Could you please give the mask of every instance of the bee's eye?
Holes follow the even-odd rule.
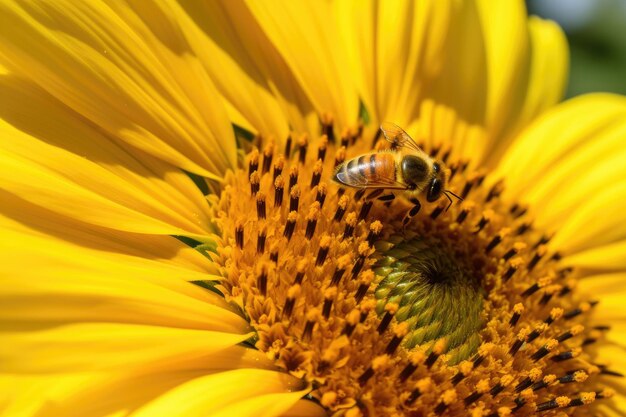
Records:
[[[429,202],[433,202],[437,200],[438,200],[441,195],[442,191],[442,181],[436,178],[434,178],[431,182],[427,194],[427,201]]]

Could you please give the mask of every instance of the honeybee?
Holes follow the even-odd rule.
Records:
[[[411,218],[419,212],[421,204],[417,197],[424,193],[427,202],[435,202],[443,195],[449,200],[446,212],[453,202],[450,194],[460,200],[459,196],[446,189],[447,179],[444,163],[434,159],[424,152],[410,136],[401,128],[391,122],[385,122],[379,127],[384,136],[391,144],[391,149],[361,155],[344,162],[337,167],[333,177],[334,181],[346,186],[365,190],[369,189],[373,190],[367,198],[378,198],[384,201],[389,201],[395,198],[394,190],[402,191],[413,205],[403,220],[404,225],[408,224]],[[385,191],[392,191],[388,194],[379,197]]]

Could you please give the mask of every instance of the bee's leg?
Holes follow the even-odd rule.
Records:
[[[366,191],[366,189],[364,188],[362,188],[357,191],[356,191],[354,195],[354,199],[355,201],[359,201],[364,195]]]
[[[368,200],[371,200],[381,195],[384,191],[384,189],[376,189],[370,193],[365,197],[367,201]]]
[[[392,202],[395,198],[395,194],[392,193],[388,193],[390,194],[383,195],[379,197],[378,198],[379,201],[383,201],[385,206],[388,207],[390,206]]]
[[[383,193],[384,189],[376,189],[365,196],[364,202],[363,202],[358,218],[359,221],[365,219],[369,213],[370,210],[373,204],[373,199],[379,195]]]
[[[411,198],[409,201],[415,205],[408,211],[403,220],[403,226],[406,227],[414,216],[418,214],[421,208],[421,204],[419,200],[415,198]]]

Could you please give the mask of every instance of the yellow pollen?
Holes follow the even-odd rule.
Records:
[[[508,417],[510,416],[512,412],[511,408],[507,407],[501,407],[499,408],[498,409],[498,416],[501,417]]]
[[[534,382],[540,379],[542,374],[542,372],[541,368],[533,368],[529,373],[529,378]]]
[[[513,309],[514,313],[520,314],[523,313],[524,309],[524,305],[522,303],[518,303],[514,305]]]
[[[278,175],[275,180],[274,183],[275,188],[279,188],[280,189],[284,188],[285,183],[284,179],[282,175]]]
[[[359,245],[358,250],[359,255],[363,256],[367,256],[371,255],[374,251],[374,249],[369,246],[367,242],[363,242]]]
[[[550,313],[550,318],[551,316],[552,320],[556,320],[562,317],[563,313],[564,312],[562,308],[553,308]]]
[[[614,396],[616,392],[615,391],[614,389],[610,388],[606,388],[602,390],[601,393],[604,398],[610,398]]]
[[[331,344],[324,352],[322,357],[322,361],[331,364],[335,362],[339,356],[341,352],[341,350],[348,346],[349,342],[348,338],[346,336],[342,336],[337,339],[333,340]]]
[[[325,407],[329,408],[336,403],[337,399],[337,393],[332,391],[328,391],[323,394],[320,403]]]
[[[493,210],[489,209],[484,211],[483,211],[482,215],[485,219],[490,220],[494,219],[495,213]]]
[[[394,334],[398,337],[404,337],[408,332],[408,323],[404,322],[403,322],[394,326]]]
[[[559,343],[557,340],[553,339],[549,339],[546,343],[545,345],[547,350],[551,351],[555,349],[558,345]]]
[[[331,299],[336,297],[338,292],[337,287],[328,287],[324,292],[324,298],[327,299]]]
[[[521,267],[524,263],[524,262],[523,258],[519,257],[515,257],[510,260],[510,265],[516,269]]]
[[[314,202],[310,207],[306,218],[309,220],[318,219],[318,218],[320,214],[320,206],[319,202]]]
[[[534,392],[531,388],[528,388],[520,392],[520,397],[526,402],[535,401],[533,400],[537,397],[536,396]]]
[[[471,415],[471,417],[483,417],[485,414],[484,407],[481,403],[481,405],[479,405],[475,408],[470,411]]]
[[[525,328],[519,331],[517,337],[518,340],[523,341],[525,340],[529,333],[529,330]]]
[[[565,396],[559,396],[561,397],[557,397],[555,400],[559,407],[565,407],[570,404],[571,401],[570,398],[569,398]]]
[[[301,148],[303,148],[307,146],[308,142],[308,136],[305,132],[304,134],[300,135],[299,140],[298,138],[297,145]]]
[[[469,373],[473,367],[473,363],[469,361],[464,361],[459,364],[459,370],[462,374],[466,375],[469,374]]]
[[[301,293],[301,286],[297,284],[292,286],[291,286],[288,291],[288,297],[294,299],[298,297]]]
[[[341,269],[345,269],[349,267],[351,265],[352,261],[352,256],[351,254],[347,254],[340,257],[337,260],[337,266]]]
[[[488,379],[482,379],[477,383],[476,387],[476,391],[480,393],[486,393],[490,388],[490,384]]]
[[[427,377],[417,381],[416,386],[416,387],[420,392],[425,393],[429,391],[430,391],[433,386],[433,382],[431,378]]]
[[[375,274],[370,270],[368,270],[361,274],[361,278],[360,278],[362,283],[368,285],[375,279]]]
[[[584,392],[580,394],[580,397],[583,403],[585,404],[589,404],[596,400],[596,393],[594,392]]]
[[[548,276],[541,278],[538,280],[538,284],[540,288],[546,287],[547,286],[552,282],[553,278],[554,277]]]
[[[354,309],[346,316],[346,320],[348,324],[352,325],[356,325],[359,320],[360,316],[360,312],[358,310]]]
[[[411,352],[409,355],[409,359],[411,364],[416,365],[422,363],[426,357],[424,353],[419,350],[418,350]]]
[[[514,379],[514,377],[510,375],[505,375],[501,378],[500,383],[500,384],[506,387],[512,383]]]
[[[385,305],[384,309],[391,314],[395,314],[397,311],[399,306],[395,303],[389,303]]]
[[[457,391],[452,389],[444,392],[442,396],[442,402],[447,405],[449,405],[455,402],[457,398]]]
[[[479,348],[478,353],[482,356],[487,356],[495,347],[496,346],[492,343],[483,343]]]
[[[376,305],[376,301],[372,299],[367,299],[369,300],[365,300],[361,303],[360,304],[361,311],[366,312],[373,311]]]
[[[377,220],[371,223],[373,224],[370,225],[370,229],[372,232],[379,233],[381,232],[383,228],[383,223]]]
[[[540,245],[537,249],[537,254],[541,256],[543,256],[547,253],[548,249],[546,245]]]
[[[318,174],[322,172],[323,161],[319,160],[315,163],[313,170],[314,173],[318,173]]]
[[[543,378],[543,382],[548,385],[552,384],[557,379],[556,375],[552,374],[548,375],[547,375]]]
[[[307,321],[311,322],[318,321],[321,316],[321,312],[316,308],[314,308],[307,312],[306,317]]]
[[[376,371],[380,370],[386,367],[390,364],[390,359],[388,355],[382,355],[377,357],[372,360],[372,368]]]
[[[528,245],[524,242],[518,241],[513,244],[513,248],[519,253],[523,252],[527,247]]]
[[[346,411],[345,416],[346,417],[363,417],[363,413],[358,408],[354,407]]]

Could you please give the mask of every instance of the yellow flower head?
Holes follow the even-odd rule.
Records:
[[[527,17],[522,1],[217,1],[213,2],[142,0],[94,2],[8,0],[0,5],[0,175],[1,279],[0,302],[0,416],[447,416],[620,415],[624,414],[623,301],[626,243],[625,172],[626,99],[598,93],[558,104],[566,80],[567,48],[561,30],[549,21]]]

